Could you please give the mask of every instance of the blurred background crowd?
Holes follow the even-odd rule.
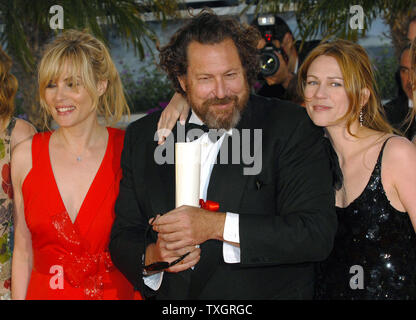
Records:
[[[241,22],[253,23],[256,16],[267,13],[280,17],[290,32],[302,60],[302,51],[308,52],[308,42],[317,39],[325,41],[336,37],[356,41],[366,49],[372,60],[377,73],[377,83],[383,103],[399,98],[404,99],[406,91],[402,89],[400,75],[400,60],[403,49],[408,43],[407,34],[410,21],[416,14],[416,5],[409,0],[391,1],[370,0],[361,2],[362,16],[358,17],[359,12],[351,9],[356,1],[344,1],[341,6],[338,2],[326,0],[312,2],[306,0],[302,1],[216,0],[148,0],[138,1],[134,0],[112,1],[99,0],[86,2],[74,0],[51,1],[1,0],[0,5],[0,42],[3,48],[14,61],[12,71],[19,81],[19,89],[16,96],[16,115],[30,121],[40,129],[40,121],[38,103],[36,99],[36,76],[37,64],[42,54],[42,46],[62,30],[52,29],[50,25],[56,22],[58,12],[50,9],[54,6],[60,6],[63,14],[63,29],[87,29],[108,45],[122,80],[129,102],[131,113],[142,115],[162,108],[167,105],[173,93],[173,89],[162,71],[157,68],[158,57],[157,46],[165,44],[169,38],[189,16],[189,12],[196,14],[204,7],[210,7],[218,14],[227,14],[237,16]],[[269,95],[260,78],[259,85],[255,88],[260,94]],[[350,21],[354,20],[357,25],[357,18],[362,19],[362,25],[352,29]],[[285,26],[280,24],[275,26],[277,31]],[[128,120],[119,124],[124,127]],[[284,97],[281,90],[278,97]]]

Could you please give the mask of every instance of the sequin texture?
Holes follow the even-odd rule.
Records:
[[[334,244],[334,248],[328,259],[318,265],[316,283],[316,299],[324,299],[372,300],[395,299],[416,299],[416,236],[410,219],[407,213],[398,211],[392,207],[386,195],[381,182],[381,162],[384,145],[383,147],[369,181],[361,195],[346,208],[337,208],[338,228]],[[353,289],[350,285],[350,280],[357,275],[350,272],[350,268],[355,265],[361,266],[363,271],[363,289],[357,288]]]
[[[67,212],[65,211],[51,216],[51,223],[56,233],[56,238],[60,241],[62,253],[55,253],[48,252],[44,254],[38,252],[38,257],[35,261],[34,266],[37,271],[42,272],[46,274],[50,273],[50,267],[56,265],[63,267],[64,278],[69,284],[76,288],[82,287],[86,299],[95,299],[99,300],[103,298],[103,273],[112,271],[114,269],[109,252],[105,251],[91,254],[86,246],[87,242],[83,241],[78,230],[77,226],[72,223]]]

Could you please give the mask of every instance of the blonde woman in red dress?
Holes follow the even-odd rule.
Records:
[[[55,131],[36,134],[32,139],[19,145],[14,152],[12,164],[12,178],[16,202],[15,223],[15,242],[12,273],[12,299],[125,299],[140,298],[128,281],[113,265],[107,248],[114,215],[114,206],[121,176],[120,161],[125,131],[103,126],[98,121],[98,115],[102,115],[108,122],[115,123],[128,109],[118,73],[105,46],[99,41],[87,33],[71,30],[60,35],[48,46],[39,66],[39,90],[41,104],[45,117],[51,116],[60,127]]]

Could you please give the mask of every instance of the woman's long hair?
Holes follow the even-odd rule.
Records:
[[[14,101],[18,87],[18,82],[15,76],[9,72],[12,66],[12,59],[0,48],[0,122],[0,129],[4,130],[8,124],[14,112],[15,108],[15,103]]]

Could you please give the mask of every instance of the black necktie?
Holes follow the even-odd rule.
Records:
[[[199,129],[203,131],[204,132],[208,132],[209,130],[209,128],[204,124],[201,125],[193,123],[186,123],[186,132],[187,134],[189,130],[195,129]]]
[[[208,133],[209,138],[213,143],[217,142],[220,137],[224,134],[225,130],[226,129],[210,129],[204,124],[200,125],[193,123],[186,123],[185,128],[185,132],[186,136],[189,140],[189,142],[191,142],[201,137],[203,133]],[[200,130],[195,130],[191,132],[189,131],[193,129],[198,129]]]
[[[200,125],[193,123],[186,123],[185,128],[185,132],[186,136],[189,140],[191,142],[201,137],[203,133],[209,132],[209,128],[204,124]],[[191,132],[189,131],[194,130]]]

